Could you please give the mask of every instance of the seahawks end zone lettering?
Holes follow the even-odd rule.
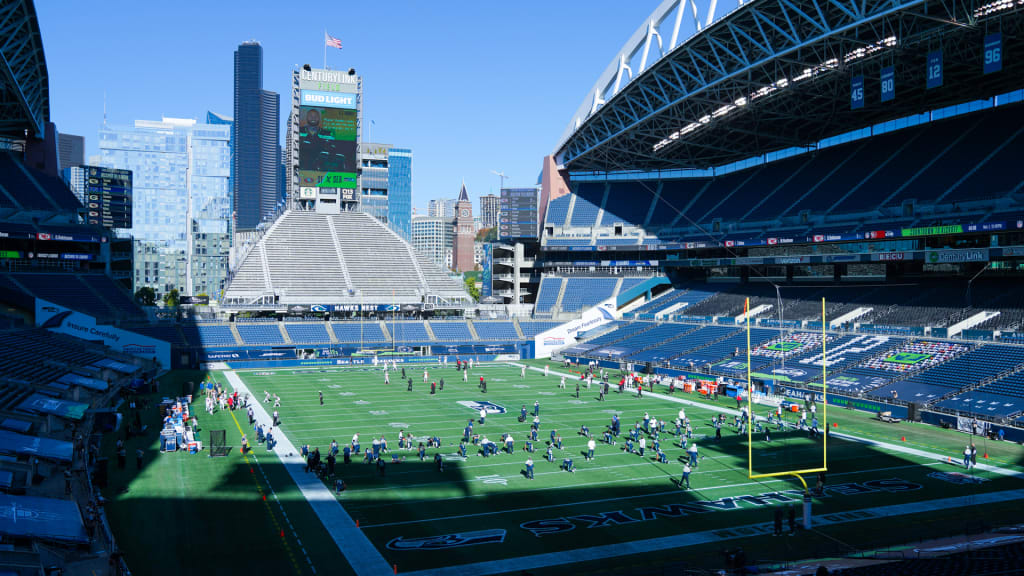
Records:
[[[532,521],[520,524],[520,528],[530,532],[537,537],[574,530],[577,522],[587,528],[594,528],[647,521],[662,518],[676,518],[689,515],[720,511],[740,510],[766,506],[776,503],[794,503],[802,501],[803,492],[799,490],[785,490],[787,491],[763,493],[755,496],[747,495],[711,500],[697,500],[683,504],[671,504],[636,508],[639,517],[633,517],[620,510],[599,513]],[[837,484],[826,487],[824,497],[831,497],[836,495],[847,496],[880,492],[904,492],[922,489],[922,485],[897,478],[892,478],[856,483]]]
[[[503,529],[490,529],[485,530],[419,538],[411,538],[399,537],[391,540],[385,545],[388,549],[397,551],[414,550],[437,550],[491,543],[503,543],[507,532]]]

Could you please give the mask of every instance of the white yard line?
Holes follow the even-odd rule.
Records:
[[[607,502],[619,502],[632,499],[658,497],[668,495],[677,495],[682,492],[678,488],[673,490],[651,493],[583,501],[576,501],[540,506],[526,507],[504,510],[422,519],[365,525],[365,528],[373,528],[469,518],[556,508],[563,508]],[[775,483],[787,483],[791,481],[782,479],[769,479],[755,482],[722,484],[718,486],[702,487],[694,487],[691,492],[701,493],[748,486],[765,485]],[[834,477],[855,475],[896,470],[910,468],[918,468],[922,465],[914,464],[912,465],[856,471],[831,475]],[[455,497],[444,500],[460,500],[468,497]],[[531,490],[532,491],[549,491],[550,488]],[[664,476],[656,476],[649,479],[661,478]],[[592,484],[585,484],[581,486],[588,486]],[[924,466],[940,464],[936,463]],[[520,491],[519,494],[528,491]]]
[[[519,572],[528,570],[673,549],[749,537],[754,533],[769,534],[773,529],[771,522],[635,541],[619,543],[505,559],[409,572],[410,576],[484,576],[494,574]],[[815,526],[820,527],[869,520],[879,520],[887,517],[916,514],[995,503],[1010,502],[1024,499],[1024,489],[993,493],[949,498],[841,512],[815,517]]]
[[[273,435],[276,443],[274,452],[320,520],[346,559],[359,576],[387,576],[393,574],[393,570],[377,549],[361,531],[328,488],[315,476],[305,472],[306,463],[299,452],[278,427]],[[270,426],[272,418],[236,373],[230,371],[224,373],[227,380],[240,395],[249,394],[257,422]]]

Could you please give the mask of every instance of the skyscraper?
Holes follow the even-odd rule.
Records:
[[[455,210],[456,199],[433,199],[428,201],[428,216],[443,218],[447,220],[452,220],[456,217]]]
[[[453,246],[452,267],[457,272],[474,271],[474,246],[475,234],[472,213],[472,203],[469,198],[467,191],[463,182],[458,200],[455,206],[456,214],[453,226]]]
[[[229,228],[231,197],[228,182],[230,172],[229,127],[199,124],[192,120],[165,118],[161,121],[137,121],[130,127],[103,126],[100,133],[101,164],[106,167],[131,170],[133,174],[132,234],[134,251],[134,288],[151,287],[161,296],[176,288],[183,295],[207,294],[214,299],[218,298],[226,280],[231,237]]]
[[[483,195],[479,198],[480,204],[481,227],[485,228],[492,228],[498,225],[498,217],[500,197],[492,194]]]
[[[73,166],[80,166],[84,164],[84,137],[70,134],[58,133],[58,154],[59,166],[62,173],[69,168]]]
[[[237,227],[244,230],[256,228],[265,217],[273,213],[278,201],[281,157],[279,142],[279,95],[274,92],[263,90],[263,62],[261,45],[255,41],[249,41],[241,44],[234,54],[234,121],[231,132],[231,139],[233,150],[231,162],[232,188]]]

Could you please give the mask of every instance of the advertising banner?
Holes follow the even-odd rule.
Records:
[[[143,358],[156,360],[166,370],[171,367],[170,355],[171,345],[167,342],[111,326],[98,325],[93,317],[83,314],[44,300],[36,298],[36,326],[90,341],[101,341],[104,345],[120,352]]]
[[[534,338],[535,346],[535,358],[549,358],[555,350],[577,343],[577,335],[581,332],[588,331],[613,321],[621,316],[616,309],[614,299],[609,299],[602,303],[585,311],[580,319],[574,320],[540,333]]]
[[[484,243],[483,248],[482,271],[480,279],[482,285],[481,290],[481,299],[493,296],[492,285],[493,259],[492,244],[488,243]]]

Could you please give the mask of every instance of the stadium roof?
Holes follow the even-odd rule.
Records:
[[[44,126],[49,120],[49,92],[47,68],[35,9],[31,0],[0,0],[0,137],[22,138],[26,130],[38,137],[42,137]]]
[[[983,75],[983,46],[986,35],[1000,33],[1004,53],[1012,53],[1024,26],[1024,0],[1005,0],[946,3],[935,0],[752,0],[712,23],[674,48],[623,86],[621,80],[624,55],[620,55],[619,74],[607,102],[601,105],[600,81],[590,111],[578,116],[557,150],[558,161],[572,171],[600,171],[710,168],[784,148],[808,146],[824,138],[859,128],[952,104],[994,96],[1024,86],[1024,60],[1004,59],[1001,72]],[[942,51],[942,87],[925,89],[928,53]],[[881,103],[880,73],[889,66],[894,70],[895,99]],[[851,110],[851,84],[857,76],[863,79],[865,107]],[[664,8],[677,2],[666,0],[637,33],[667,18]]]

